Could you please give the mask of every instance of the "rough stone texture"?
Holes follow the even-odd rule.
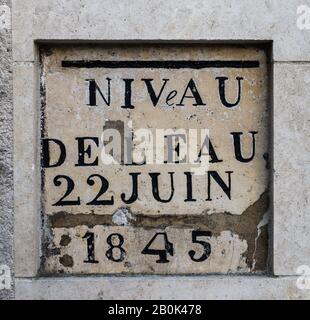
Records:
[[[309,214],[307,192],[309,183],[302,171],[308,162],[305,137],[301,135],[305,121],[306,104],[309,99],[309,82],[301,79],[308,79],[309,73],[306,62],[310,60],[310,51],[309,30],[299,30],[296,25],[298,5],[303,4],[298,0],[284,2],[280,0],[268,1],[245,0],[239,1],[179,1],[177,6],[174,0],[156,2],[136,1],[129,6],[126,1],[99,1],[92,5],[87,1],[60,1],[51,2],[47,0],[14,0],[14,60],[22,62],[17,66],[21,66],[28,60],[30,69],[24,71],[28,76],[31,94],[35,85],[34,70],[37,52],[33,40],[92,40],[101,41],[126,40],[199,40],[203,41],[218,40],[228,41],[233,40],[273,40],[273,61],[287,61],[282,71],[276,66],[274,74],[275,116],[274,130],[275,138],[275,152],[274,223],[277,224],[274,231],[274,273],[279,274],[295,274],[296,262],[309,264],[309,255],[306,246],[309,242],[308,219]],[[309,290],[296,290],[296,277],[224,277],[211,277],[211,282],[191,277],[151,277],[152,281],[151,288],[160,288],[160,290],[148,291],[148,297],[181,297],[185,288],[190,289],[191,297],[276,298],[294,298],[309,297]],[[94,277],[86,279],[77,278],[55,279],[18,279],[17,284],[17,298],[113,298],[118,297],[139,298],[145,296],[147,281],[142,276],[138,287],[135,278]],[[29,277],[37,275],[37,258],[39,254],[37,240],[39,229],[36,221],[38,204],[33,195],[38,185],[34,178],[18,188],[18,199],[22,199],[17,206],[18,217],[16,223],[21,244],[26,239],[25,247],[16,245],[18,251],[16,263],[21,270],[19,276]],[[20,131],[18,136],[25,136],[26,141],[36,141],[35,130],[36,116],[27,114],[29,109],[32,114],[37,106],[37,96],[32,95],[20,109],[26,120],[31,126],[29,131]],[[32,142],[25,151],[25,171],[20,174],[25,175],[28,168],[37,168],[35,157],[37,145]],[[286,133],[283,123],[288,125],[298,138],[296,145],[291,141],[292,137]],[[15,92],[17,104],[23,100],[24,92]],[[293,153],[299,145],[302,151],[301,160]],[[15,172],[23,168],[21,159]],[[22,117],[15,126],[23,125]],[[219,289],[208,291],[209,287]],[[296,100],[293,104],[290,95]],[[288,100],[289,109],[285,109]],[[24,209],[29,209],[26,216]],[[92,289],[84,291],[85,287]],[[299,80],[294,84],[293,79]]]
[[[13,124],[12,87],[12,61],[11,38],[11,30],[6,28],[0,28],[0,265],[7,265],[11,270],[11,274],[13,278]],[[6,289],[0,290],[0,299],[9,299],[14,296],[13,281],[11,290]],[[4,5],[11,6],[11,1],[0,0],[0,6]]]
[[[125,40],[180,40],[210,40],[240,40],[274,40],[273,58],[277,61],[310,61],[310,50],[309,31],[297,29],[297,7],[304,3],[299,0],[267,0],[263,1],[251,0],[222,0],[218,1],[208,0],[181,1],[169,0],[154,1],[150,0],[139,0],[132,2],[128,8],[128,2],[124,0],[118,1],[110,0],[100,1],[74,0],[52,2],[48,0],[14,0],[14,9],[15,24],[14,31],[14,59],[18,61],[33,61],[35,57],[32,40],[94,40],[98,41]]]
[[[283,63],[276,63],[274,67],[274,170],[274,274],[279,275],[295,275],[298,267],[302,265],[310,266],[310,195],[310,177],[309,173],[310,167],[310,110],[309,106],[310,98],[310,63],[301,64]]]
[[[265,299],[269,300],[276,299],[310,299],[310,290],[298,290],[296,286],[297,277],[284,277],[278,278],[254,276],[231,276],[231,277],[216,275],[218,276],[196,277],[168,277],[151,276],[139,277],[87,277],[83,278],[79,277],[62,279],[58,278],[34,279],[17,279],[16,284],[16,299],[33,299],[37,300],[50,299],[73,299],[97,300],[114,299],[161,299],[172,300],[177,299],[182,300],[195,299],[193,300],[206,299],[247,299],[260,300]]]

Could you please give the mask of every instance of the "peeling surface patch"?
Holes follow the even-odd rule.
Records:
[[[268,248],[270,151],[269,145],[268,68],[266,50],[261,46],[156,44],[152,45],[85,45],[40,46],[42,194],[42,215],[43,223],[41,273],[48,275],[60,273],[81,274],[163,274],[258,273],[267,271]]]
[[[115,225],[124,226],[128,226],[130,225],[132,220],[136,220],[135,219],[131,213],[127,208],[120,208],[114,213],[112,217],[112,221]]]

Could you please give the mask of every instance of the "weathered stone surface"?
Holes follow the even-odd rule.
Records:
[[[303,3],[298,0],[291,0],[284,3],[280,0],[268,0],[264,1],[248,0],[219,1],[207,0],[182,1],[166,0],[154,2],[150,0],[139,0],[132,2],[129,10],[127,1],[117,1],[110,0],[91,2],[84,0],[78,1],[74,0],[53,2],[46,0],[15,0],[14,5],[14,59],[18,61],[33,61],[36,55],[33,49],[33,40],[52,40],[115,41],[139,41],[143,40],[156,41],[239,41],[247,40],[273,41],[273,57],[275,61],[310,61],[310,53],[309,30],[299,29],[297,25],[298,14],[296,9]]]
[[[279,275],[295,275],[298,267],[303,265],[310,266],[310,260],[310,218],[309,214],[310,210],[310,178],[309,174],[310,162],[310,136],[309,131],[310,111],[309,107],[310,95],[310,64],[282,63],[274,66],[274,170],[274,274]]]
[[[200,276],[174,277],[170,276],[160,277],[150,277],[146,276],[136,277],[85,277],[49,278],[33,280],[22,279],[18,279],[16,283],[16,297],[19,299],[51,299],[108,299],[163,299],[172,300],[176,299],[185,300],[191,299],[195,300],[224,299],[249,299],[260,300],[265,299],[269,300],[280,299],[310,299],[310,290],[298,290],[296,285],[297,277],[284,277],[238,276],[225,276],[215,275],[204,277]]]
[[[14,283],[13,278],[14,274],[13,257],[13,203],[13,133],[12,127],[13,119],[12,92],[12,61],[11,38],[11,30],[10,11],[11,1],[0,0],[0,4],[1,8],[0,13],[0,277],[3,277],[6,273],[11,275],[11,281],[6,281],[8,284],[4,290],[0,285],[0,299],[9,299],[13,297]]]
[[[42,201],[45,224],[43,243],[42,272],[97,273],[216,273],[260,271],[266,270],[267,248],[267,233],[260,230],[268,224],[268,151],[269,124],[267,60],[264,49],[227,46],[160,46],[93,47],[59,47],[42,49],[41,97],[42,107],[42,142],[43,188]],[[150,156],[143,165],[133,165],[128,158],[126,143],[132,141],[134,163],[142,163],[145,153],[139,154],[143,139],[147,139],[151,136]],[[183,134],[182,140],[170,146],[167,139],[157,138],[158,129],[167,131],[165,135]],[[166,248],[165,258],[157,259],[149,253],[140,254],[149,242],[151,250]],[[192,242],[197,235],[212,251],[199,260],[204,251]],[[185,151],[178,158],[174,149],[185,141]],[[133,188],[132,175],[136,175],[137,194],[129,201]],[[124,79],[130,79],[130,94],[125,94]],[[109,250],[107,243],[114,248],[106,264],[104,254]],[[59,244],[65,235],[72,240],[66,247]],[[90,251],[85,244],[92,245],[92,261],[84,262]],[[117,129],[120,137],[108,135],[106,129]],[[188,151],[190,146],[195,153],[192,162]],[[205,154],[209,148],[209,158],[199,157],[199,153]],[[196,247],[198,251],[193,257],[188,253]],[[127,126],[133,129],[133,137],[129,137]],[[151,62],[151,66],[136,66],[140,63]],[[156,185],[153,174],[160,176]],[[206,161],[206,168],[196,160]],[[107,158],[118,163],[107,164]],[[204,146],[206,135],[211,140]],[[174,256],[169,264],[167,255]],[[118,155],[114,150],[122,146]],[[162,158],[159,158],[159,150],[163,150]],[[114,233],[114,242],[108,237]],[[166,249],[170,241],[172,250]],[[113,149],[106,150],[113,142]],[[207,63],[201,69],[199,63]],[[188,135],[190,129],[195,136]],[[162,61],[166,67],[159,66]],[[185,63],[185,67],[177,66]]]
[[[305,107],[308,100],[308,81],[309,41],[309,30],[297,28],[297,8],[301,3],[296,0],[287,2],[279,1],[192,1],[159,1],[154,5],[145,1],[136,1],[129,6],[121,1],[99,1],[91,6],[88,1],[57,1],[54,7],[52,2],[43,0],[13,0],[14,59],[19,67],[27,65],[23,72],[14,71],[23,86],[15,86],[14,107],[21,113],[15,125],[15,148],[22,151],[25,158],[23,167],[22,152],[16,162],[15,174],[19,178],[15,184],[16,242],[15,246],[17,273],[18,277],[36,277],[40,251],[38,243],[40,223],[39,203],[37,198],[39,185],[38,137],[38,131],[34,128],[38,123],[38,96],[36,75],[37,49],[34,41],[109,41],[138,41],[142,40],[161,41],[242,41],[253,40],[273,42],[273,61],[287,61],[289,64],[276,64],[272,81],[275,99],[274,126],[275,185],[272,198],[275,215],[272,223],[274,272],[278,275],[295,274],[297,264],[309,264],[307,217],[307,200],[309,184],[302,167],[307,163],[307,136],[303,133],[307,115]],[[139,277],[95,277],[81,277],[17,280],[17,298],[42,299],[138,298],[210,298],[241,298],[274,299],[279,298],[290,299],[309,298],[309,290],[297,290],[295,277],[237,277],[233,276],[195,277]],[[11,233],[12,227],[7,227],[10,215],[6,184],[2,184],[5,208],[0,214],[5,217],[5,236]],[[118,224],[126,221],[123,214],[116,214],[113,221]],[[70,245],[68,236],[64,234],[60,240],[61,246]],[[10,113],[5,111],[5,128],[10,128]],[[266,234],[266,226],[260,228],[262,234]],[[10,248],[4,255],[10,260]],[[296,143],[292,142],[291,131],[296,139]],[[61,261],[71,261],[66,255]],[[5,140],[4,145],[7,149],[10,143]],[[23,146],[23,137],[27,143],[27,148]],[[59,219],[54,223],[61,224],[63,219]],[[290,128],[288,134],[283,123]],[[299,154],[297,147],[303,149]],[[289,109],[285,109],[288,100]],[[67,216],[70,222],[73,217]],[[25,130],[28,124],[30,130]],[[292,101],[291,94],[296,102]]]

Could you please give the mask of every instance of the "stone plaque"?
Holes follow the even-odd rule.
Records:
[[[265,49],[258,47],[181,45],[90,45],[42,47],[40,83],[41,107],[42,225],[42,249],[41,270],[42,274],[187,274],[264,272],[267,268],[268,244],[268,195],[269,171],[268,142],[269,138],[268,63]]]

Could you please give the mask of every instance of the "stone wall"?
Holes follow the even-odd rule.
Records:
[[[310,25],[306,10],[310,8],[309,0],[291,0],[286,2],[279,0],[244,0],[218,1],[208,0],[182,1],[170,0],[158,1],[138,0],[128,5],[127,1],[111,1],[61,0],[54,2],[46,0],[12,0],[13,29],[11,34],[10,19],[4,21],[2,17],[10,15],[11,0],[0,0],[0,32],[0,247],[0,267],[7,266],[12,275],[17,275],[11,289],[0,290],[0,299],[14,298],[14,286],[16,299],[111,299],[115,298],[134,299],[148,298],[185,299],[193,298],[290,299],[310,298],[310,288],[301,283],[298,272],[310,272],[310,228],[309,173],[309,122]],[[272,136],[270,140],[272,151],[270,159],[272,171],[271,250],[271,271],[269,275],[239,276],[218,275],[190,277],[166,276],[106,277],[52,277],[46,278],[38,276],[40,251],[40,174],[38,150],[38,89],[39,77],[38,44],[77,43],[81,41],[101,43],[190,42],[215,43],[266,43],[272,47],[271,98]],[[15,198],[13,202],[13,126],[14,130],[14,189]],[[14,70],[14,95],[12,87],[12,70]],[[15,267],[13,261],[13,247],[16,252]],[[13,39],[13,59],[12,54],[11,39]],[[14,125],[13,120],[13,99],[14,103]]]
[[[12,93],[12,60],[10,14],[11,0],[1,0],[0,3],[0,259],[1,273],[10,270],[13,275],[13,186],[13,116]],[[8,299],[13,297],[13,280],[12,283],[12,289],[0,289],[0,299]],[[10,269],[3,269],[4,266],[8,266]]]

